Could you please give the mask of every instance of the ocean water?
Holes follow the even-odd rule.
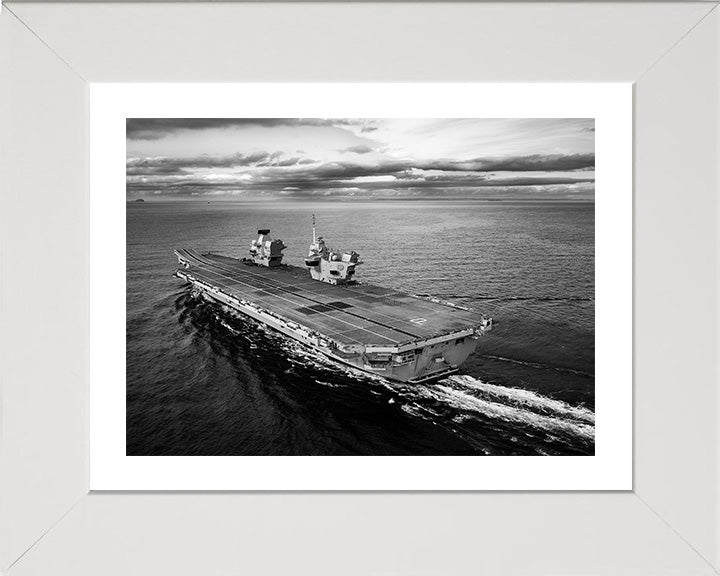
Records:
[[[127,454],[132,455],[588,455],[594,454],[594,203],[458,201],[324,201],[274,200],[266,202],[148,202],[127,204]],[[333,248],[358,250],[364,262],[357,272],[358,280],[414,293],[435,295],[493,316],[495,324],[457,374],[434,384],[399,385],[333,364],[276,332],[192,293],[187,285],[172,275],[177,265],[172,249],[186,246],[242,258],[258,228],[269,228],[288,245],[284,261],[300,265],[311,239],[311,216],[315,212],[319,231]]]

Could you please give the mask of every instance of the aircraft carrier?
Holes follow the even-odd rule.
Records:
[[[303,267],[284,264],[282,252],[286,247],[282,240],[271,238],[269,229],[258,230],[259,237],[251,242],[247,257],[241,259],[209,253],[202,254],[192,249],[175,249],[180,267],[175,274],[206,296],[281,332],[336,362],[391,380],[414,383],[433,381],[454,373],[475,349],[479,337],[492,328],[492,320],[466,308],[434,298],[421,297],[386,288],[360,283],[355,280],[356,267],[362,263],[357,252],[339,252],[328,247],[322,237],[317,237],[313,218],[313,241]]]

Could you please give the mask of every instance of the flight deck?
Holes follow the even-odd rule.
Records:
[[[185,267],[184,272],[203,283],[216,287],[232,297],[249,302],[338,342],[350,345],[396,346],[409,342],[430,340],[442,336],[455,334],[459,337],[470,335],[483,324],[483,315],[455,306],[413,296],[387,288],[358,283],[338,285],[313,280],[306,269],[290,265],[271,267],[256,266],[250,262],[211,253],[202,254],[193,250],[179,249],[176,254]]]

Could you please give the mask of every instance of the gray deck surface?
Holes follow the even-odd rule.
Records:
[[[196,278],[218,287],[228,293],[257,305],[338,341],[349,344],[393,345],[480,326],[481,314],[413,297],[393,290],[370,285],[337,286],[314,280],[306,269],[293,266],[271,268],[249,265],[237,259],[213,254],[201,254],[192,250],[177,250],[190,265],[189,273]],[[411,322],[425,318],[424,322]]]

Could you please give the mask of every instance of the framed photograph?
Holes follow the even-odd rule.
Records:
[[[0,566],[9,574],[137,572],[464,573],[478,568],[477,543],[482,541],[482,570],[495,573],[714,574],[718,568],[717,295],[718,14],[714,2],[655,4],[175,4],[9,4],[0,15],[2,94],[2,517]],[[306,553],[320,537],[328,554],[319,562]],[[373,550],[347,566],[355,541]],[[521,556],[509,549],[508,534],[525,543]]]
[[[616,317],[631,306],[631,158],[631,87],[627,85],[325,85],[103,85],[91,91],[91,220],[91,330],[99,344],[93,345],[91,383],[91,489],[629,489],[631,485],[631,324],[617,326]],[[449,101],[455,118],[440,117]],[[208,119],[205,101],[221,116]],[[126,270],[115,264],[125,254]]]

